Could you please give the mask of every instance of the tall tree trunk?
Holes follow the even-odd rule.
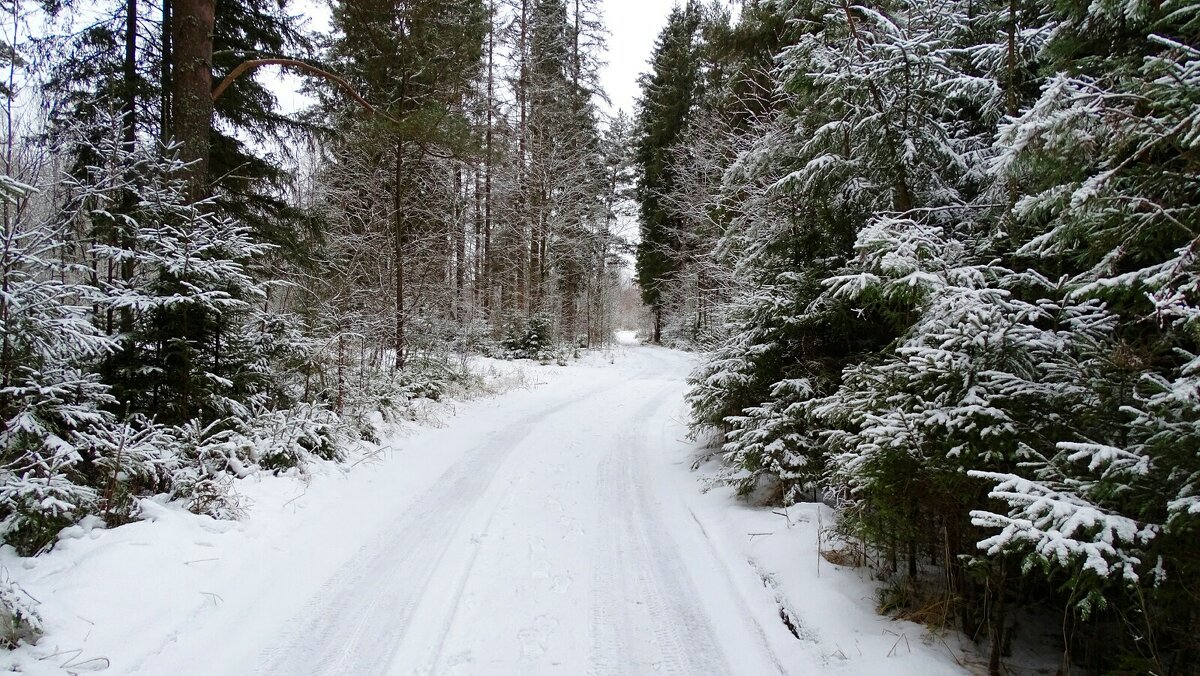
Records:
[[[1008,9],[1006,69],[1007,80],[1006,87],[1006,113],[1010,116],[1015,117],[1018,111],[1018,102],[1016,88],[1017,51],[1016,41],[1017,27],[1017,0],[1010,0]]]
[[[132,150],[136,139],[137,67],[137,22],[138,12],[137,0],[126,0],[126,18],[125,49],[123,66],[124,90],[123,113],[123,140],[128,150]]]
[[[999,676],[1002,672],[1002,660],[1005,651],[1006,633],[1005,629],[1006,619],[1006,569],[1004,560],[1002,556],[999,562],[1000,570],[998,575],[993,576],[993,584],[990,593],[989,633],[990,637],[990,644],[988,667],[988,676]]]
[[[208,194],[208,167],[213,108],[211,96],[212,86],[212,49],[215,18],[215,0],[173,0],[172,33],[174,63],[172,112],[173,136],[181,145],[181,159],[189,163],[188,173],[190,196],[193,200],[201,199]]]
[[[174,52],[172,36],[174,28],[172,0],[163,0],[162,5],[160,84],[161,88],[160,99],[160,122],[159,132],[161,141],[169,139],[172,127],[171,114],[173,95],[173,74]]]
[[[476,309],[480,306],[483,280],[483,259],[481,254],[483,250],[483,242],[482,175],[481,165],[477,162],[474,166],[472,191],[473,203],[473,222],[474,228],[472,250],[472,265],[473,281],[472,298]]]
[[[535,204],[531,204],[531,224],[529,248],[529,287],[528,291],[529,301],[529,311],[532,313],[540,310],[541,296],[541,269],[540,264],[541,242],[544,214],[543,210],[544,200],[544,194],[539,190]]]
[[[517,92],[519,113],[518,186],[518,209],[517,220],[520,230],[518,234],[520,241],[524,241],[526,231],[525,224],[530,225],[529,231],[531,238],[533,228],[529,216],[529,188],[528,171],[526,160],[528,145],[528,107],[529,73],[528,37],[529,29],[529,0],[522,0],[519,30],[519,74]],[[527,309],[526,300],[526,263],[524,254],[518,251],[515,275],[515,303],[517,312],[523,312]]]
[[[402,210],[403,204],[402,196],[403,162],[403,142],[397,139],[395,148],[393,197],[394,229],[395,315],[395,369],[400,370],[404,368],[406,360],[405,310],[404,306],[405,284],[404,219]]]
[[[1006,92],[1006,113],[1011,117],[1015,117],[1018,112],[1018,101],[1016,88],[1017,68],[1017,0],[1009,0],[1007,28],[1007,42],[1006,69],[1007,73]],[[1018,185],[1015,175],[1010,175],[1007,179],[1007,192],[1009,211],[1010,216],[1018,198]]]
[[[134,153],[136,146],[137,124],[137,35],[137,0],[126,0],[126,27],[123,75],[125,82],[125,91],[123,129],[123,141],[127,152]],[[133,328],[133,313],[131,308],[122,308],[120,315],[120,330],[127,338]],[[121,279],[128,284],[133,278],[134,270],[132,257],[121,262]],[[134,238],[127,225],[121,225],[121,246],[128,251],[134,248]],[[133,211],[135,197],[131,190],[126,190],[123,196],[123,213],[129,214]]]
[[[564,282],[561,312],[562,318],[562,335],[571,347],[575,347],[577,336],[577,310],[578,278],[576,272],[576,267],[573,263],[563,267]]]
[[[453,186],[454,190],[454,206],[452,210],[452,232],[455,264],[454,273],[454,298],[452,303],[453,313],[453,318],[456,322],[461,320],[461,309],[464,302],[465,278],[465,227],[464,216],[466,211],[463,205],[465,198],[464,186],[461,164],[456,164],[454,172]]]
[[[581,71],[580,44],[581,30],[580,18],[581,6],[580,0],[575,0],[574,5],[574,18],[572,45],[572,87],[573,107],[578,113],[579,93],[579,82]]]
[[[488,36],[487,71],[487,97],[486,106],[484,199],[483,240],[483,306],[490,321],[492,304],[492,253],[491,248],[492,212],[493,137],[494,91],[494,48],[495,26],[495,8],[491,7]]]

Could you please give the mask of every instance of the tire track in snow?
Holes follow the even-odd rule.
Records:
[[[606,514],[601,556],[594,571],[592,594],[594,600],[590,673],[598,675],[640,673],[650,669],[658,673],[689,674],[711,674],[730,673],[729,666],[716,643],[716,635],[696,601],[698,594],[671,533],[664,527],[644,482],[649,475],[645,460],[646,446],[639,433],[662,407],[662,401],[677,385],[658,390],[629,422],[616,450],[604,460],[600,471],[602,504]],[[652,640],[647,640],[646,631],[652,633]]]
[[[492,482],[494,475],[540,420],[597,394],[605,385],[596,385],[532,416],[524,417],[506,428],[500,436],[466,454],[386,527],[377,532],[378,539],[363,546],[342,572],[327,581],[290,624],[292,628],[274,640],[272,646],[262,651],[252,673],[285,676],[300,674],[386,674],[425,590],[441,565],[455,533]]]

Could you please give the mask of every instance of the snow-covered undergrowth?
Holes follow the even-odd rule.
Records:
[[[776,601],[777,618],[806,650],[816,650],[827,672],[854,674],[938,674],[987,673],[986,645],[951,627],[945,614],[953,610],[942,598],[917,612],[890,613],[887,605],[896,594],[910,591],[897,589],[893,581],[863,559],[859,545],[843,541],[837,532],[838,512],[822,502],[799,502],[783,508],[750,505],[733,487],[719,482],[697,500],[696,512],[702,521],[719,523],[720,535],[709,533],[735,546],[730,566],[742,563],[754,571],[764,588]],[[1006,660],[1006,674],[1053,673],[1057,656],[1051,639],[1058,628],[1031,614],[1014,612],[1020,617],[1018,643]],[[724,473],[715,461],[701,466],[702,473]]]

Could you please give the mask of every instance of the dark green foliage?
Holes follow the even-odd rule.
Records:
[[[685,132],[699,82],[698,30],[700,25],[700,8],[694,1],[674,8],[656,42],[651,61],[652,72],[642,79],[643,92],[637,118],[635,156],[639,171],[637,198],[640,206],[641,239],[637,251],[637,277],[645,301],[660,317],[663,308],[661,287],[670,280],[681,245],[681,224],[669,214],[662,203],[662,195],[674,188],[674,171],[670,154],[671,147]],[[656,325],[655,343],[660,339]]]
[[[211,151],[209,171],[213,179],[213,191],[223,212],[248,226],[259,240],[279,247],[278,254],[300,264],[306,263],[314,224],[303,211],[288,203],[287,193],[292,177],[283,164],[297,137],[311,128],[297,117],[283,115],[278,111],[276,98],[260,79],[251,75],[238,78],[213,105],[217,121],[210,141]],[[218,82],[234,67],[249,59],[277,57],[310,60],[313,50],[312,38],[299,28],[302,17],[284,0],[216,0],[217,19],[213,36],[213,82]],[[238,138],[239,134],[273,146],[270,151],[263,147],[251,148]]]
[[[500,344],[508,358],[519,359],[531,359],[541,361],[552,360],[558,358],[557,343],[551,314],[538,313],[526,318],[519,315],[510,319]]]
[[[743,97],[694,99],[688,121],[718,110],[731,124],[737,154],[719,163],[721,208],[727,231],[706,252],[729,269],[726,334],[693,377],[691,401],[697,427],[722,433],[729,480],[748,490],[774,481],[778,500],[824,497],[843,508],[838,528],[895,578],[885,605],[904,612],[935,598],[946,608],[940,619],[992,644],[988,670],[998,674],[1011,639],[1009,608],[1044,603],[1065,613],[1065,671],[1075,662],[1090,672],[1196,673],[1197,525],[1200,347],[1197,279],[1195,114],[1200,90],[1196,6],[1148,3],[1016,3],[750,3],[739,27],[705,33],[717,65],[704,71],[705,83],[723,81]],[[774,68],[729,73],[757,60],[754,44],[773,44]],[[666,270],[674,260],[661,245],[641,260]],[[656,292],[669,293],[685,276],[669,268]],[[680,204],[681,182],[666,201]]]

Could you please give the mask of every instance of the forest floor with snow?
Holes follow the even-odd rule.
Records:
[[[380,445],[355,449],[357,462],[316,465],[307,477],[260,474],[237,482],[247,513],[240,521],[218,521],[148,499],[141,504],[145,520],[112,529],[70,528],[51,552],[35,558],[19,558],[8,546],[0,550],[0,567],[39,603],[47,633],[40,642],[3,656],[0,666],[33,674],[97,672],[128,674],[643,674],[959,674],[979,671],[980,660],[964,640],[876,614],[876,585],[864,569],[837,567],[818,556],[818,531],[834,519],[828,507],[803,504],[784,510],[748,506],[725,487],[702,491],[705,468],[692,470],[702,449],[686,437],[684,394],[693,356],[661,348],[624,346],[559,366],[492,364],[515,389],[496,397],[441,406],[427,425],[398,431]]]

